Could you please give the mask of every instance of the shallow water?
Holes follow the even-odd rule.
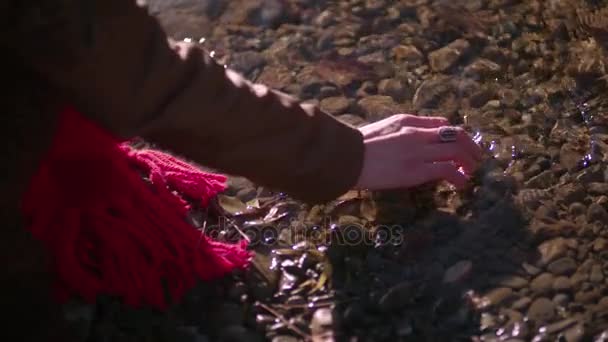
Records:
[[[603,340],[608,333],[608,251],[608,189],[606,169],[608,133],[604,37],[608,37],[608,11],[601,11],[606,1],[548,1],[480,0],[458,1],[407,0],[397,1],[251,0],[235,1],[213,0],[149,0],[150,7],[173,37],[198,42],[220,62],[260,82],[317,104],[340,119],[358,126],[401,112],[422,115],[442,115],[463,126],[487,149],[489,155],[468,190],[457,193],[444,185],[374,194],[352,193],[332,203],[311,208],[237,178],[224,208],[233,216],[228,226],[215,226],[223,238],[234,241],[248,235],[259,254],[251,274],[242,276],[249,298],[237,306],[254,315],[253,323],[244,318],[215,328],[229,333],[201,331],[200,336],[214,336],[219,340],[252,340],[233,331],[256,331],[269,341],[332,340],[369,341],[441,341],[464,340],[501,341]]]

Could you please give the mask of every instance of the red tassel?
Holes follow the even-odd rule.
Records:
[[[165,281],[172,301],[179,301],[188,289],[192,288],[198,279],[209,280],[223,276],[235,269],[247,267],[252,255],[247,251],[245,240],[237,245],[223,244],[205,237],[185,221],[188,208],[186,200],[197,201],[204,207],[218,193],[224,190],[226,178],[220,175],[206,173],[187,163],[162,152],[151,150],[135,150],[86,119],[71,107],[61,112],[59,127],[54,142],[32,180],[23,201],[23,213],[30,223],[28,228],[34,236],[42,241],[52,257],[57,278],[56,287],[57,298],[63,302],[76,295],[92,303],[101,294],[120,296],[127,305],[137,307],[145,304],[163,310],[168,306],[163,285]],[[152,184],[147,184],[141,177],[145,173]]]

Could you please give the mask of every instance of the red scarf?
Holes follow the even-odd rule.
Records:
[[[56,292],[58,299],[64,301],[74,296],[93,302],[99,294],[118,296],[129,306],[147,305],[163,310],[172,302],[179,301],[186,291],[194,286],[197,280],[208,280],[225,275],[236,268],[245,268],[251,258],[244,241],[238,245],[223,244],[207,238],[185,221],[189,207],[184,199],[199,201],[203,207],[218,193],[225,189],[225,176],[206,173],[176,158],[155,150],[136,150],[85,118],[73,108],[67,108],[61,112],[58,129],[51,147],[32,180],[23,202],[23,213],[28,221],[28,228],[34,237],[42,241],[50,254],[56,277]],[[151,184],[142,179],[142,173],[147,176]]]

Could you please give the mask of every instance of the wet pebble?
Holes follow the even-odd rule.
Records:
[[[527,286],[529,282],[525,278],[517,276],[511,276],[503,279],[499,280],[499,285],[507,287],[509,287],[515,290],[523,288]]]
[[[528,310],[527,315],[529,319],[540,324],[548,322],[552,320],[556,315],[556,307],[554,303],[549,299],[544,297],[540,297],[533,301]]]
[[[401,45],[393,48],[392,53],[397,62],[405,62],[413,66],[419,65],[423,61],[424,57],[422,53],[415,46],[411,45]]]
[[[392,97],[395,101],[400,102],[405,98],[413,95],[414,94],[406,94],[406,89],[402,81],[398,79],[382,79],[378,84],[378,92],[380,95],[384,95]]]
[[[570,303],[570,297],[567,295],[563,293],[559,293],[555,295],[552,300],[556,305],[560,306],[564,306],[568,304],[569,301]]]
[[[543,294],[551,290],[554,284],[555,278],[552,274],[548,273],[542,273],[533,279],[530,284],[530,288],[536,293]]]
[[[403,283],[396,285],[391,288],[380,298],[379,302],[379,306],[382,311],[387,312],[393,311],[400,308],[409,303],[412,298],[413,290],[412,284],[408,282],[403,282]]]
[[[328,97],[321,100],[320,104],[320,108],[324,111],[328,112],[330,114],[334,115],[338,115],[343,114],[348,111],[352,104],[351,100],[348,99],[342,96],[337,96],[333,97]]]
[[[570,290],[572,286],[570,278],[569,278],[565,276],[560,276],[554,279],[553,288],[556,291],[566,291]]]
[[[594,265],[591,269],[589,279],[591,282],[600,283],[603,281],[604,277],[603,270],[602,272],[602,267],[599,265]]]
[[[606,249],[608,246],[608,240],[605,239],[601,237],[597,237],[593,243],[593,251],[596,252],[600,252],[606,250]]]
[[[469,260],[462,260],[452,266],[445,271],[443,278],[443,283],[454,283],[459,282],[464,280],[471,275],[473,267],[473,263]]]
[[[480,307],[483,308],[499,305],[511,298],[513,294],[513,290],[509,288],[504,287],[498,288],[490,291],[484,295],[481,299]]]
[[[604,222],[608,221],[608,212],[600,204],[596,203],[593,203],[589,205],[587,212],[587,219],[590,223],[591,222],[597,221]]]
[[[527,297],[523,297],[517,300],[512,304],[512,308],[516,310],[523,310],[527,308],[531,303],[532,302],[531,298]]]
[[[538,250],[540,254],[540,261],[542,265],[547,265],[557,259],[561,257],[565,256],[568,249],[568,244],[567,239],[560,237],[554,239],[546,241],[539,245]]]
[[[373,95],[364,98],[359,101],[358,104],[365,114],[367,119],[371,121],[375,121],[401,112],[401,108],[390,96],[380,95]]]
[[[446,71],[455,65],[467,51],[471,47],[467,40],[459,39],[454,41],[446,46],[432,52],[428,56],[430,65],[432,70],[439,72],[443,72]]]
[[[552,262],[547,266],[548,270],[554,274],[561,275],[569,275],[573,273],[577,268],[577,264],[575,260],[569,257],[563,257]]]

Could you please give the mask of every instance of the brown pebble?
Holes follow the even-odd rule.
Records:
[[[569,275],[575,272],[577,268],[577,265],[575,260],[569,257],[564,257],[550,263],[548,266],[548,270],[552,273],[559,275]]]
[[[545,323],[551,321],[555,317],[556,313],[556,307],[554,303],[549,299],[544,297],[540,297],[535,300],[531,305],[528,310],[527,315],[529,319],[536,322],[540,324]]]

